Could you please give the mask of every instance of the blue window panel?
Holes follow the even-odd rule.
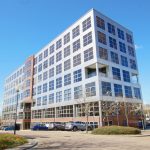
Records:
[[[125,89],[125,97],[128,98],[132,98],[132,90],[130,86],[126,86],[124,87]]]
[[[122,86],[118,84],[114,84],[114,88],[115,96],[118,97],[122,97],[123,96],[122,87]]]
[[[128,71],[123,70],[123,78],[125,82],[130,82],[130,75]]]

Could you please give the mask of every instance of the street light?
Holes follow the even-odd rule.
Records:
[[[16,127],[17,115],[17,110],[18,104],[18,100],[19,96],[18,98],[19,94],[19,88],[16,88],[16,95],[17,93],[16,97],[17,95],[16,100],[16,111],[15,116],[14,129],[14,136],[16,133]]]

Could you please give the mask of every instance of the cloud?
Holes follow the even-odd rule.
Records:
[[[144,46],[135,44],[135,48],[136,50],[140,49],[144,48],[142,47]]]

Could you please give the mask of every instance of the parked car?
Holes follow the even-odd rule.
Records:
[[[48,127],[44,124],[38,124],[34,126],[30,129],[33,130],[48,130]]]
[[[92,129],[98,128],[98,122],[89,122],[89,123],[92,127]]]
[[[52,122],[48,125],[48,129],[51,130],[65,130],[65,123],[61,122]]]
[[[84,131],[86,130],[86,123],[84,122],[77,121],[75,122],[69,122],[65,124],[65,130],[71,130],[75,131],[79,130]],[[88,130],[92,130],[92,127],[89,123],[88,126]]]
[[[12,130],[14,130],[14,126],[8,126],[3,129],[3,130],[7,131]]]
[[[9,126],[1,126],[1,130],[3,130],[7,127]]]

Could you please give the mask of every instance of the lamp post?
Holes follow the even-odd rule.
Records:
[[[19,89],[16,89],[17,96],[16,99],[16,111],[15,115],[14,128],[14,136],[16,133],[16,127],[17,115],[17,111],[18,103],[18,99]]]

